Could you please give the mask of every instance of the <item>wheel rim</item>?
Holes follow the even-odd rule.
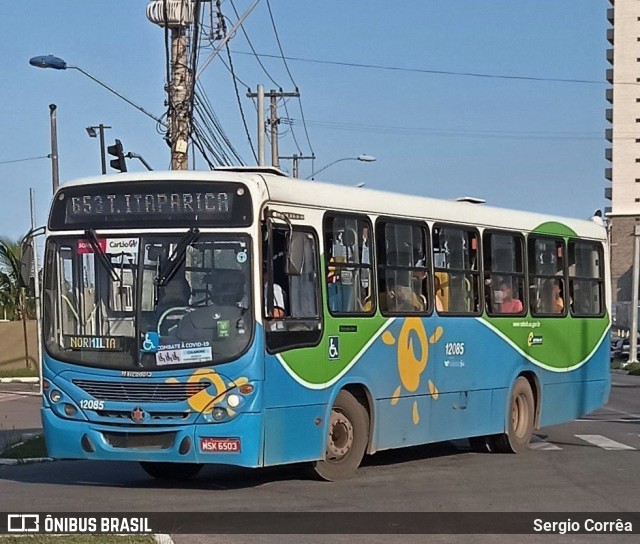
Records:
[[[524,439],[527,433],[529,416],[529,406],[526,395],[522,394],[518,394],[514,400],[511,415],[511,423],[514,434],[519,439]]]
[[[330,425],[327,447],[327,453],[326,460],[332,462],[339,462],[350,452],[354,439],[354,431],[353,426],[349,418],[344,413],[334,409],[331,414]]]

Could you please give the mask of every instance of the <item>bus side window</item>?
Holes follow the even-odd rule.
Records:
[[[322,328],[318,263],[319,259],[317,240],[311,229],[301,229],[296,227],[291,231],[278,228],[273,228],[268,241],[263,249],[265,260],[269,254],[273,255],[271,263],[265,261],[263,268],[263,281],[265,328],[268,352],[275,353],[294,348],[317,345],[321,338]],[[269,315],[269,305],[267,299],[270,291],[274,294],[273,315]],[[269,267],[273,278],[273,286],[268,285]],[[267,243],[273,244],[270,252]]]
[[[358,216],[332,215],[326,214],[324,222],[327,301],[329,311],[333,314],[371,315],[374,310],[372,294],[372,270],[370,240],[371,226],[368,218]]]
[[[530,287],[530,309],[533,316],[561,316],[566,315],[565,292],[566,281],[564,276],[565,260],[564,241],[560,238],[544,236],[530,236],[528,242],[529,277]]]
[[[569,245],[569,298],[572,315],[579,316],[600,316],[604,310],[604,272],[603,268],[604,262],[602,245],[597,243],[577,240],[570,240]]]
[[[376,242],[378,277],[379,305],[382,315],[400,315],[425,314],[432,309],[431,298],[430,263],[428,247],[428,233],[426,225],[421,223],[380,218],[376,224]]]
[[[474,229],[445,225],[437,225],[432,229],[434,269],[440,284],[438,288],[441,292],[443,305],[442,313],[463,314],[480,314],[480,281],[478,232]]]

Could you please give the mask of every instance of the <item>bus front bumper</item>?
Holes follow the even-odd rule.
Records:
[[[60,418],[47,408],[42,408],[41,413],[49,457],[57,459],[78,459],[223,464],[247,467],[261,467],[261,419],[259,413],[244,413],[227,422],[195,424],[179,426],[111,426]]]

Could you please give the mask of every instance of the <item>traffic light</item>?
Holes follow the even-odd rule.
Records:
[[[107,150],[109,154],[117,158],[110,160],[110,165],[112,168],[121,172],[126,172],[127,168],[124,155],[122,143],[119,139],[116,139],[114,145],[108,146]]]

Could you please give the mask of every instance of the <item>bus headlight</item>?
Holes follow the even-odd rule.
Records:
[[[212,416],[215,421],[221,421],[227,417],[227,411],[223,408],[217,407],[215,408],[214,408],[212,412]]]
[[[227,397],[227,402],[230,407],[235,408],[240,405],[240,398],[238,395],[232,394]]]
[[[55,389],[50,392],[49,396],[50,400],[54,403],[56,403],[60,401],[62,397],[62,394],[59,390]]]

